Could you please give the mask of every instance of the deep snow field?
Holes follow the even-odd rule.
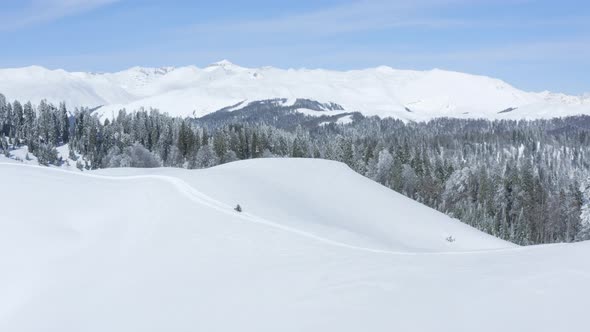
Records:
[[[258,159],[231,163],[205,170],[161,169],[112,169],[84,172],[2,163],[0,169],[0,331],[126,331],[587,331],[587,314],[590,302],[590,243],[519,247],[480,232],[367,179],[337,162],[301,159]],[[242,205],[243,213],[233,211],[236,204]]]

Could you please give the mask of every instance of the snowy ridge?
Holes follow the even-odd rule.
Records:
[[[206,170],[158,169],[110,169],[80,173],[18,165],[0,165],[0,182],[9,186],[11,191],[0,191],[0,201],[10,204],[0,211],[0,250],[11,255],[0,255],[0,330],[5,331],[192,331],[327,331],[391,331],[392,326],[404,331],[533,331],[582,330],[585,325],[585,301],[590,295],[588,284],[590,243],[520,248],[482,233],[361,177],[339,163],[316,160],[282,159],[259,159],[232,163]],[[238,201],[244,209],[242,213],[232,210]],[[451,243],[444,238],[450,234],[457,240]]]
[[[423,252],[396,251],[372,248],[358,246],[316,235],[312,233],[295,228],[283,225],[252,214],[247,212],[236,214],[232,206],[211,197],[193,187],[187,182],[178,177],[173,176],[148,174],[142,175],[126,175],[112,176],[89,173],[74,172],[57,168],[48,168],[26,164],[8,163],[4,163],[0,162],[0,167],[30,167],[43,170],[47,169],[51,171],[103,180],[120,181],[147,180],[156,180],[170,185],[178,191],[181,195],[198,204],[229,216],[233,219],[237,219],[252,223],[266,226],[332,246],[354,250],[373,253],[398,255],[439,254],[475,253],[487,251],[485,250],[459,251]],[[512,250],[516,247],[510,243],[498,240],[497,243],[503,246],[496,249],[486,249],[496,251]],[[141,171],[139,170],[131,170],[133,174]],[[124,174],[130,170],[124,170]],[[115,174],[120,173],[114,170]],[[482,236],[483,239],[488,236]]]
[[[546,118],[590,113],[590,103],[586,97],[547,92],[534,93],[522,91],[498,79],[436,69],[428,71],[399,70],[384,66],[362,70],[343,71],[292,69],[284,70],[271,67],[245,68],[224,60],[202,68],[193,66],[152,68],[136,67],[116,73],[71,73],[61,70],[50,70],[40,67],[32,67],[0,70],[0,92],[13,99],[30,100],[35,103],[44,98],[56,103],[64,100],[71,106],[103,107],[97,111],[103,116],[110,116],[122,108],[133,110],[152,107],[176,116],[201,116],[233,105],[271,99],[309,99],[324,103],[335,103],[343,106],[345,111],[411,120],[426,120],[438,117],[483,118],[509,118],[513,119]],[[512,107],[512,112],[501,112]]]

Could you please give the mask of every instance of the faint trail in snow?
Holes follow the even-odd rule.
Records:
[[[264,225],[333,246],[354,250],[373,253],[399,255],[451,255],[472,254],[498,252],[523,251],[527,247],[506,248],[469,251],[443,252],[411,252],[395,251],[357,246],[319,236],[315,234],[287,226],[244,212],[236,212],[232,206],[217,200],[207,195],[193,187],[185,181],[177,177],[162,175],[146,175],[114,176],[90,174],[40,166],[22,164],[4,163],[0,163],[0,166],[23,167],[37,168],[41,169],[86,177],[109,180],[120,181],[151,179],[159,180],[170,184],[178,191],[190,200],[235,218],[244,220],[252,223]]]

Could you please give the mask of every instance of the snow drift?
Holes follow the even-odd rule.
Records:
[[[232,163],[206,170],[156,169],[113,169],[82,173],[11,164],[0,164],[0,253],[0,331],[300,331],[462,331],[583,330],[586,306],[590,293],[589,243],[520,248],[482,233],[359,176],[341,164],[322,160],[259,159]],[[232,209],[238,202],[243,208],[242,214]],[[455,242],[445,240],[451,234]]]
[[[425,120],[440,117],[519,119],[546,118],[590,113],[590,103],[588,98],[547,92],[535,93],[522,91],[498,79],[436,69],[428,71],[399,70],[384,66],[370,69],[345,71],[277,69],[272,67],[244,68],[225,60],[202,68],[192,66],[182,67],[146,68],[136,67],[116,73],[93,73],[71,72],[34,67],[0,70],[0,91],[10,98],[29,100],[36,103],[45,98],[55,103],[64,100],[71,106],[101,107],[98,111],[103,117],[111,117],[121,109],[133,110],[152,107],[175,116],[200,116],[238,104],[245,106],[254,101],[283,98],[290,100],[301,99],[315,100],[322,103],[335,103],[343,106],[345,111],[411,120]]]

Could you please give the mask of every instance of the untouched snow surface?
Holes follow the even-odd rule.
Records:
[[[122,108],[132,111],[144,107],[154,107],[175,116],[201,116],[243,102],[244,106],[253,101],[280,98],[286,98],[293,102],[298,98],[317,100],[322,103],[333,102],[343,106],[345,111],[411,120],[426,120],[439,117],[482,118],[499,119],[548,118],[571,115],[590,114],[590,100],[581,96],[571,96],[548,92],[535,93],[522,91],[498,79],[436,69],[428,71],[399,70],[384,66],[362,70],[343,71],[292,69],[284,70],[271,67],[253,68],[244,68],[226,61],[222,61],[203,68],[192,66],[182,67],[146,68],[136,67],[116,73],[98,73],[68,72],[61,70],[50,70],[37,66],[12,69],[0,69],[0,92],[12,99],[27,100],[37,103],[43,98],[55,103],[65,100],[69,106],[102,107],[97,111],[104,117],[112,117]]]
[[[4,154],[0,154],[0,164],[8,163],[12,164],[16,164],[38,166],[39,164],[38,159],[35,155],[28,153],[28,146],[22,146],[10,151],[10,156],[6,157]],[[58,166],[51,165],[47,167],[62,169],[63,170],[77,171],[81,171],[75,166],[77,161],[70,158],[70,150],[68,144],[56,147],[58,154],[58,158],[60,158],[64,161],[62,165]],[[79,158],[77,159],[82,161],[82,156],[77,153],[73,153]]]
[[[156,169],[111,169],[84,173],[12,164],[0,164],[0,203],[0,313],[0,331],[450,331],[584,331],[590,288],[590,243],[520,248],[482,233],[370,181],[336,162],[298,159],[259,159],[232,163],[206,170]],[[232,209],[238,202],[244,208],[241,214]],[[450,235],[457,240],[450,242],[445,239]]]

